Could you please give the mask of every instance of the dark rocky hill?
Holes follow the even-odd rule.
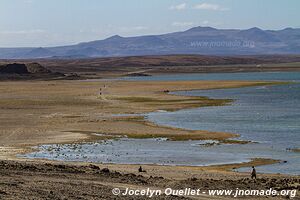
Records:
[[[12,63],[14,64],[9,64],[0,66],[0,73],[5,74],[27,74],[29,73],[27,69],[27,66],[24,64]]]
[[[51,74],[52,72],[41,65],[37,63],[30,63],[26,64],[20,63],[14,63],[10,64],[0,65],[0,73],[3,74]]]
[[[34,62],[32,63],[10,63],[0,64],[0,80],[21,80],[42,79],[51,79],[56,78],[54,79],[61,78],[65,78],[65,75],[61,73],[53,72],[50,70],[39,64],[39,63]]]

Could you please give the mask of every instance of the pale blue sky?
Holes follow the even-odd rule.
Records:
[[[300,28],[300,0],[0,0],[0,47],[48,46],[72,44],[80,42],[101,39],[117,34],[124,36],[131,36],[151,34],[158,34],[183,30],[196,26],[210,26],[218,28],[249,28],[255,26],[264,29],[281,29],[287,27]]]

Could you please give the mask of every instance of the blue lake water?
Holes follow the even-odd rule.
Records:
[[[123,80],[146,81],[171,81],[190,80],[188,81],[197,80],[277,80],[286,81],[299,80],[300,72],[251,72],[247,73],[207,73],[209,74],[201,73],[181,74],[163,75],[132,77],[125,77],[121,79]]]
[[[146,114],[147,119],[158,124],[194,130],[204,130],[237,133],[241,135],[239,139],[257,142],[244,145],[233,144],[206,146],[201,144],[209,141],[188,141],[182,142],[168,141],[161,139],[124,139],[85,144],[75,147],[71,145],[46,145],[39,147],[39,151],[26,155],[27,157],[74,161],[72,160],[112,163],[134,163],[145,164],[190,165],[198,166],[227,163],[244,162],[256,157],[277,159],[287,161],[277,164],[258,167],[258,172],[273,173],[300,174],[300,154],[289,150],[295,148],[300,148],[300,83],[300,72],[295,72],[269,73],[199,74],[174,75],[146,77],[130,77],[130,80],[147,80],[151,81],[160,80],[273,80],[294,81],[294,84],[239,88],[233,89],[204,90],[182,91],[174,94],[193,96],[206,96],[211,98],[234,99],[233,103],[229,105],[189,109],[172,112],[157,112]],[[248,167],[239,171],[250,171]]]
[[[212,98],[235,99],[231,105],[210,107],[182,110],[175,112],[149,113],[147,119],[158,124],[165,125],[194,130],[204,130],[237,133],[241,135],[239,139],[259,142],[255,144],[218,146],[209,150],[213,151],[219,148],[225,153],[229,153],[247,155],[248,158],[252,157],[260,157],[277,159],[286,161],[288,162],[269,166],[258,167],[260,171],[267,172],[290,173],[300,174],[300,154],[289,150],[300,147],[300,84],[292,84],[288,85],[284,85],[252,87],[233,89],[211,90],[200,90],[181,92],[175,92],[179,95],[198,96],[207,96]]]

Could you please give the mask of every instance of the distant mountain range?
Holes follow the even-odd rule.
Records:
[[[246,30],[232,29],[217,29],[209,27],[197,27],[181,32],[177,32],[160,35],[155,35],[131,37],[123,37],[116,35],[106,39],[77,44],[68,46],[50,47],[45,48],[41,47],[37,48],[0,48],[0,59],[18,59],[41,58],[84,58],[107,57],[130,56],[153,55],[188,54],[217,55],[250,55],[273,54],[300,54],[300,28],[288,28],[281,30],[263,30],[255,27]]]

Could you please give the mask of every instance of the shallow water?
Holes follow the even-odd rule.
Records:
[[[230,132],[242,134],[240,139],[259,142],[242,145],[218,145],[208,146],[200,144],[213,141],[168,141],[161,139],[122,139],[91,144],[84,144],[75,147],[71,145],[45,145],[40,147],[38,152],[27,154],[26,157],[37,158],[44,158],[60,160],[101,162],[106,163],[128,163],[174,165],[195,165],[193,166],[244,162],[256,157],[277,159],[288,161],[284,163],[258,167],[258,172],[300,174],[300,154],[288,150],[294,148],[300,148],[300,84],[284,85],[252,87],[232,89],[206,90],[200,90],[176,92],[177,95],[206,96],[213,98],[227,98],[236,100],[232,105],[199,108],[182,110],[175,112],[158,112],[146,114],[148,119],[158,124],[196,130],[204,130]],[[300,72],[285,73],[246,73],[224,74],[204,74],[176,75],[152,77],[135,77],[133,79],[146,80],[198,80],[279,80],[300,81]],[[247,168],[239,171],[248,171],[251,169]]]
[[[89,143],[77,145],[44,145],[39,147],[39,151],[27,155],[27,157],[36,158],[42,158],[60,160],[94,162],[112,163],[135,164],[148,164],[171,165],[189,165],[198,166],[227,163],[232,163],[242,161],[250,161],[241,155],[237,155],[220,151],[216,156],[214,152],[210,152],[208,148],[203,144],[215,142],[213,141],[169,141],[163,138],[149,139],[131,139],[123,138],[118,140],[99,141],[98,143]]]

